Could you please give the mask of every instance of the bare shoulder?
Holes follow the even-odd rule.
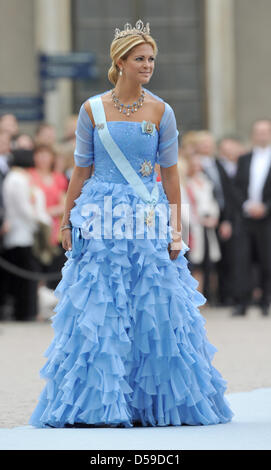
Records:
[[[83,102],[86,111],[88,115],[92,122],[93,127],[95,127],[95,123],[91,107],[89,100],[88,98],[84,103]],[[102,93],[102,100],[104,104],[106,103],[110,103],[111,99],[111,92],[109,91],[110,92]]]
[[[160,123],[165,110],[165,103],[162,101],[158,101],[160,100],[155,99],[154,105],[155,109],[155,114],[159,123],[159,127],[160,127]]]
[[[93,127],[95,127],[95,123],[92,111],[90,104],[89,99],[83,103],[86,111],[88,115],[92,122]],[[106,103],[110,104],[111,102],[111,92],[107,92],[102,94],[102,98],[103,104],[107,104]]]
[[[90,100],[86,100],[83,104],[84,104],[84,107],[88,115],[91,120],[93,127],[95,127],[95,123],[92,112],[91,107],[89,101]]]
[[[146,93],[146,102],[149,103],[152,109],[152,113],[154,117],[155,115],[155,119],[154,119],[157,124],[158,129],[160,126],[160,122],[164,113],[165,109],[165,102],[156,98],[150,94],[148,93]]]

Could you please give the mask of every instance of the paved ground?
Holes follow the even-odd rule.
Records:
[[[231,318],[229,309],[210,309],[204,308],[200,311],[206,319],[205,327],[209,341],[217,347],[218,351],[214,356],[213,364],[228,382],[228,388],[227,393],[242,392],[265,387],[271,387],[271,317],[262,317],[258,309],[254,308],[250,309],[247,316],[243,318]],[[45,382],[39,378],[39,370],[47,360],[42,356],[53,337],[54,332],[50,323],[44,322],[27,323],[11,322],[1,322],[0,327],[0,372],[1,376],[0,395],[0,428],[9,428],[26,425]]]

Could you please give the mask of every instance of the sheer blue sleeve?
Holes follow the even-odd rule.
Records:
[[[172,108],[169,104],[165,102],[165,109],[164,113],[160,122],[159,137],[158,149],[157,156],[157,163],[162,167],[168,167],[172,166],[176,164],[178,160],[178,138],[179,132],[177,129],[176,120],[174,112]]]
[[[83,103],[80,109],[77,122],[77,127],[75,132],[76,138],[76,144],[74,153],[74,157],[75,165],[81,167],[86,167],[90,166],[94,161],[93,136],[93,125],[91,120],[85,108]]]

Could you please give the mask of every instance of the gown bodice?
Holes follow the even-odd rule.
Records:
[[[153,181],[155,177],[154,167],[156,162],[162,167],[168,167],[177,163],[178,159],[178,137],[179,133],[174,112],[170,105],[159,97],[148,90],[143,90],[165,104],[164,112],[159,124],[159,131],[156,127],[155,123],[152,123],[152,129],[146,129],[146,120],[138,121],[107,121],[108,130],[115,142],[123,153],[140,178],[146,183]],[[100,138],[96,124],[94,127],[83,103],[80,109],[77,123],[76,136],[76,146],[74,154],[74,158],[76,166],[87,167],[94,163],[94,177],[104,182],[127,184],[127,181],[116,166],[105,148]],[[92,98],[100,97],[107,92],[93,96]]]
[[[108,121],[107,124],[109,131],[115,141],[133,168],[142,179],[145,182],[152,180],[154,167],[157,160],[158,140],[159,136],[157,128],[152,135],[143,132],[141,122],[112,121]],[[108,154],[100,139],[96,125],[93,132],[94,156],[94,175],[103,181],[109,181],[115,183],[128,183]],[[151,164],[152,169],[150,175],[143,176],[141,171],[142,165],[145,160]]]

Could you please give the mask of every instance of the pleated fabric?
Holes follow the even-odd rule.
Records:
[[[54,338],[44,354],[47,359],[39,374],[46,382],[29,422],[36,427],[61,427],[73,423],[122,425],[126,427],[133,427],[136,420],[144,426],[208,425],[229,422],[233,414],[224,395],[227,383],[211,362],[217,349],[207,340],[205,321],[198,308],[207,301],[197,289],[198,284],[189,271],[185,254],[188,248],[184,247],[176,260],[170,260],[167,247],[172,238],[169,233],[166,239],[85,238],[80,257],[73,258],[70,252],[66,252],[67,259],[62,269],[62,278],[55,291],[58,301],[52,321]],[[102,207],[104,196],[111,195],[113,204],[129,203],[134,209],[139,198],[129,185],[105,182],[94,176],[84,184],[80,197],[76,199],[70,218],[73,225],[80,227],[86,222],[85,205],[91,200]],[[160,183],[160,202],[167,203],[167,199]]]

